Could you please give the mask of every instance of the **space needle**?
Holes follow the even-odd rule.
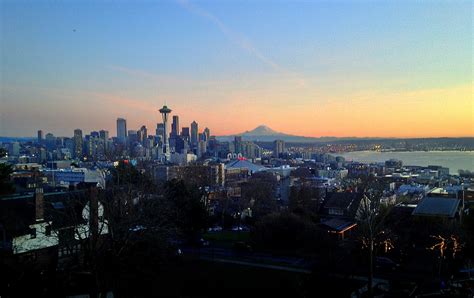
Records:
[[[168,115],[173,111],[170,109],[165,105],[158,111],[161,113],[163,121],[164,128],[163,131],[163,152],[165,156],[166,161],[169,161],[170,157],[170,153],[168,135],[168,125],[167,127],[168,119]]]

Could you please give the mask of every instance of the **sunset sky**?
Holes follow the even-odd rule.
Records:
[[[180,117],[180,126],[187,126],[195,119],[201,128],[209,127],[213,135],[224,135],[242,132],[264,124],[278,131],[303,136],[348,136],[409,137],[474,136],[472,1],[253,1],[183,1],[0,1],[0,97],[0,136],[34,136],[38,129],[60,136],[72,136],[74,128],[81,128],[85,133],[106,128],[115,137],[117,117],[127,118],[127,129],[136,129],[145,124],[153,134],[160,117],[157,110],[165,103]]]

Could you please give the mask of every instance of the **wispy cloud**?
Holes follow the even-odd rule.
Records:
[[[232,30],[227,26],[217,17],[211,13],[192,3],[187,0],[176,0],[181,6],[192,13],[198,15],[207,19],[217,26],[220,31],[233,43],[237,45],[250,53],[262,62],[277,71],[281,71],[284,69],[271,59],[262,53],[244,36]]]
[[[242,34],[232,30],[220,19],[211,13],[188,0],[176,0],[178,4],[190,12],[207,19],[217,26],[217,27],[230,41],[249,53],[268,66],[275,71],[283,74],[286,76],[290,77],[292,82],[299,87],[306,87],[306,80],[299,74],[284,68],[267,56],[254,46],[250,40]]]

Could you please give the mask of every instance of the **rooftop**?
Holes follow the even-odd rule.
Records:
[[[321,223],[324,225],[335,231],[339,232],[343,232],[352,228],[356,226],[357,224],[352,221],[336,218],[333,218]]]
[[[450,198],[434,197],[426,197],[422,199],[413,212],[412,215],[425,216],[436,216],[443,217],[454,218],[458,209],[460,203],[459,199]]]
[[[226,169],[230,169],[245,168],[249,170],[251,172],[258,172],[266,170],[267,168],[263,166],[252,163],[244,159],[235,159],[237,160],[232,160],[228,162],[225,166]]]

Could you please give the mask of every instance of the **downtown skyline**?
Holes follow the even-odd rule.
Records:
[[[176,1],[142,2],[136,6],[131,2],[104,3],[88,2],[65,3],[4,1],[2,5],[2,23],[0,136],[33,136],[38,128],[59,135],[71,135],[75,127],[87,131],[106,129],[114,135],[116,117],[126,118],[129,129],[138,129],[142,124],[152,129],[161,121],[158,109],[166,102],[180,117],[181,123],[205,123],[216,136],[237,134],[264,124],[278,131],[299,136],[416,137],[462,137],[474,135],[472,92],[472,20],[471,7],[469,1],[418,3],[385,1],[374,5],[358,1],[298,3],[278,2],[273,6],[266,2],[228,2],[224,3]]]

